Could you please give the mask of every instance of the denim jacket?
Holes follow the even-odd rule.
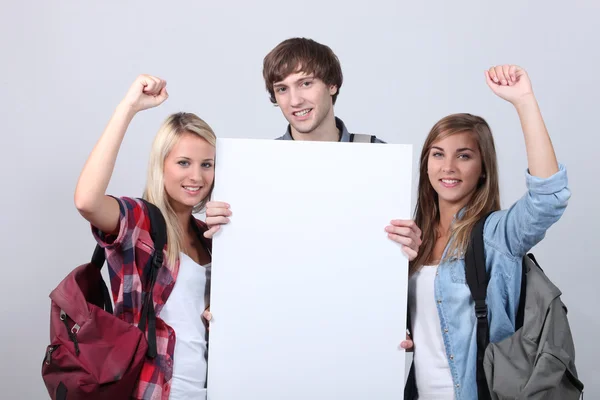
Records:
[[[547,230],[562,216],[571,194],[568,188],[568,181],[565,167],[559,163],[559,171],[552,176],[544,179],[533,176],[526,172],[527,193],[508,209],[495,212],[490,215],[485,223],[484,234],[486,268],[490,277],[487,293],[488,316],[491,342],[500,341],[513,334],[520,293],[522,257],[534,246],[543,239]],[[434,289],[443,338],[454,385],[456,400],[466,400],[477,399],[476,368],[476,319],[473,300],[466,282],[464,258],[455,258],[441,264],[438,268]]]

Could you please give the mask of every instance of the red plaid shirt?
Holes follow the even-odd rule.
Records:
[[[136,326],[140,322],[142,303],[142,277],[146,276],[143,269],[148,266],[154,249],[150,233],[150,219],[145,205],[139,200],[126,197],[116,198],[120,208],[120,224],[117,236],[104,234],[92,225],[92,231],[96,240],[106,251],[113,300],[115,304],[114,315]],[[175,343],[175,331],[160,318],[160,313],[174,287],[179,269],[179,261],[169,269],[165,250],[163,266],[159,271],[153,291],[154,308],[157,316],[156,323],[157,355],[154,359],[146,358],[132,398],[147,400],[165,400],[169,398],[173,368],[173,358]],[[208,227],[201,221],[194,219],[203,233]],[[207,246],[211,249],[211,241],[201,236]]]

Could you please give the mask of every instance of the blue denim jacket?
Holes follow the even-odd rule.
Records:
[[[487,293],[488,316],[491,342],[500,341],[514,333],[515,320],[520,293],[522,257],[534,246],[544,238],[546,232],[563,214],[571,194],[567,186],[568,181],[565,167],[559,163],[559,171],[551,177],[544,179],[532,176],[526,171],[527,193],[508,209],[495,212],[490,215],[485,223],[484,234],[486,268],[490,277]],[[443,338],[454,385],[456,400],[466,400],[477,399],[476,370],[476,320],[473,301],[468,287],[466,283],[464,258],[454,259],[440,264],[435,281],[435,293]]]

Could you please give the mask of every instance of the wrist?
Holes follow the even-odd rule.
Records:
[[[123,101],[122,102],[118,104],[115,110],[115,114],[125,117],[129,119],[132,119],[139,110],[137,109],[132,105]]]
[[[537,105],[537,101],[533,93],[529,93],[527,94],[522,96],[512,102],[513,106],[519,111],[524,110]]]

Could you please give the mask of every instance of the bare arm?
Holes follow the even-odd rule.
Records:
[[[488,85],[496,95],[513,104],[519,116],[524,136],[527,154],[529,171],[531,175],[542,178],[547,178],[559,171],[558,164],[552,143],[544,122],[527,73],[524,69],[514,65],[504,65],[490,68],[486,73],[486,78]]]
[[[532,94],[530,97],[515,105],[521,124],[525,139],[530,174],[537,177],[546,178],[558,172],[558,164],[552,143],[546,128],[537,102]]]
[[[527,179],[527,196],[523,196],[508,209],[492,215],[484,233],[495,239],[498,246],[505,246],[504,250],[515,257],[522,257],[533,247],[543,239],[547,231],[562,215],[568,203],[570,195],[567,185],[566,174],[560,174],[558,164],[550,138],[546,129],[526,72],[519,67],[511,65],[491,67],[486,73],[487,83],[495,94],[514,105],[519,116],[524,136],[527,153],[529,172],[535,179]]]
[[[76,187],[74,199],[75,205],[82,216],[94,226],[106,233],[114,233],[118,230],[119,220],[119,206],[115,199],[105,194],[112,175],[119,150],[126,131],[136,113],[145,109],[157,106],[166,100],[168,96],[165,86],[166,82],[151,76],[141,75],[134,82],[124,98],[115,110],[104,131],[87,160],[81,173]]]

